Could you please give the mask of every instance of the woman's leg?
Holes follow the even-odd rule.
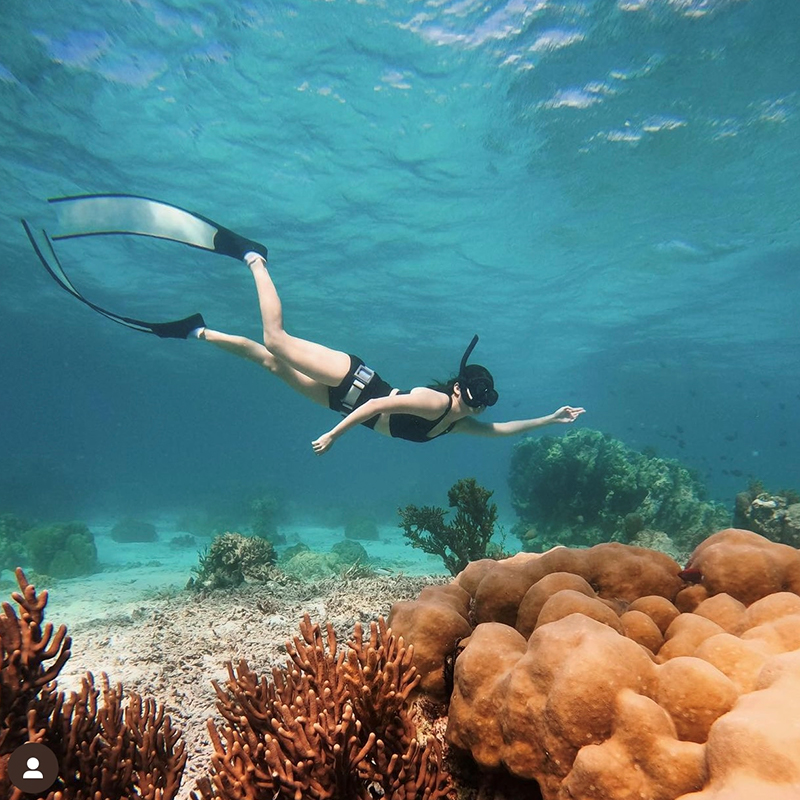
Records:
[[[289,386],[303,395],[322,406],[329,407],[328,386],[313,379],[296,370],[270,352],[265,346],[242,336],[230,335],[204,327],[200,333],[199,338],[206,340],[223,350],[255,363],[267,369],[282,380]]]
[[[348,354],[287,334],[283,327],[282,308],[280,299],[267,269],[265,260],[256,254],[249,254],[248,263],[256,285],[263,326],[264,344],[269,352],[296,370],[314,380],[327,386],[338,386],[350,369],[350,358]]]

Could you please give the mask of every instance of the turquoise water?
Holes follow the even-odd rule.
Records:
[[[39,267],[18,220],[37,217],[49,196],[119,191],[155,197],[199,212],[267,244],[289,331],[362,356],[395,386],[410,387],[453,372],[473,332],[482,336],[474,357],[494,372],[501,399],[485,420],[541,416],[568,402],[589,409],[579,423],[681,460],[704,475],[713,497],[729,504],[753,475],[774,489],[800,486],[798,461],[800,245],[800,5],[794,0],[564,2],[163,2],[143,0],[46,4],[5,0],[0,48],[0,337],[0,503],[4,509],[46,518],[124,514],[210,504],[259,486],[280,490],[300,513],[333,506],[370,510],[389,521],[399,504],[446,502],[447,487],[468,474],[495,490],[502,515],[509,516],[506,479],[512,441],[453,437],[423,447],[355,430],[319,459],[309,443],[337,421],[253,367],[197,342],[163,341],[114,325],[62,293]],[[244,266],[174,244],[116,238],[64,244],[59,251],[75,283],[93,300],[127,315],[166,320],[201,310],[212,327],[257,337],[260,329],[251,279]]]

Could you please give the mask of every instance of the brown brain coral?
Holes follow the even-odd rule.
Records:
[[[471,597],[469,608],[449,597],[449,603],[422,597],[389,618],[395,633],[414,643],[426,664],[434,665],[427,691],[441,696],[445,689],[439,668],[453,643],[430,637],[415,643],[413,632],[431,612],[444,631],[476,624],[458,649],[447,731],[449,742],[468,753],[485,770],[505,769],[519,777],[537,782],[545,800],[677,800],[735,800],[739,798],[800,798],[800,552],[788,546],[774,544],[753,533],[731,529],[713,535],[694,551],[686,570],[664,555],[612,543],[581,551],[559,548],[539,556],[526,554],[502,562],[471,565],[453,583]]]

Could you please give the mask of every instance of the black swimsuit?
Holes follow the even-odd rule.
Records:
[[[429,420],[414,414],[394,413],[389,416],[390,433],[392,437],[420,443],[430,441],[451,431],[455,422],[435,437],[427,436],[444,418],[452,408],[452,397],[450,395],[447,410],[434,420]],[[329,408],[346,415],[351,412],[343,406],[342,402],[352,386],[356,372],[364,363],[358,356],[350,355],[351,364],[348,373],[336,387],[329,387]],[[364,388],[353,406],[353,411],[371,399],[390,396],[393,387],[375,373],[370,381]],[[366,427],[374,429],[380,415],[376,414],[363,422]],[[408,394],[407,391],[400,394]]]
[[[344,407],[342,403],[352,386],[356,371],[365,364],[358,356],[350,355],[350,369],[337,387],[329,387],[328,391],[330,408],[345,415],[349,414],[351,410]],[[370,399],[389,396],[393,388],[375,373],[370,381],[363,389],[355,403],[352,410],[356,409]],[[360,423],[373,430],[380,415],[378,414]]]
[[[446,434],[450,432],[455,424],[454,422],[442,432],[433,437],[427,436],[445,417],[452,408],[452,396],[448,396],[448,407],[439,417],[431,421],[417,415],[402,413],[394,413],[390,415],[389,422],[390,432],[393,437],[415,442],[427,442]],[[409,394],[410,392],[403,391],[399,394]]]

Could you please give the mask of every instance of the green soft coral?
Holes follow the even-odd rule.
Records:
[[[474,478],[460,479],[448,492],[449,505],[457,511],[450,522],[445,521],[448,510],[438,507],[418,507],[410,505],[399,510],[404,535],[412,546],[430,554],[439,556],[450,573],[455,575],[465,568],[470,561],[490,557],[490,543],[497,517],[497,505],[489,502],[493,492],[478,485]]]
[[[645,455],[598,431],[583,429],[560,437],[527,438],[516,445],[512,456],[509,480],[513,505],[524,527],[532,527],[535,532],[526,536],[530,545],[560,543],[589,546],[611,540],[628,542],[643,528],[665,532],[680,548],[689,549],[710,533],[729,524],[731,516],[721,505],[703,501],[704,490],[692,473],[677,461]]]

